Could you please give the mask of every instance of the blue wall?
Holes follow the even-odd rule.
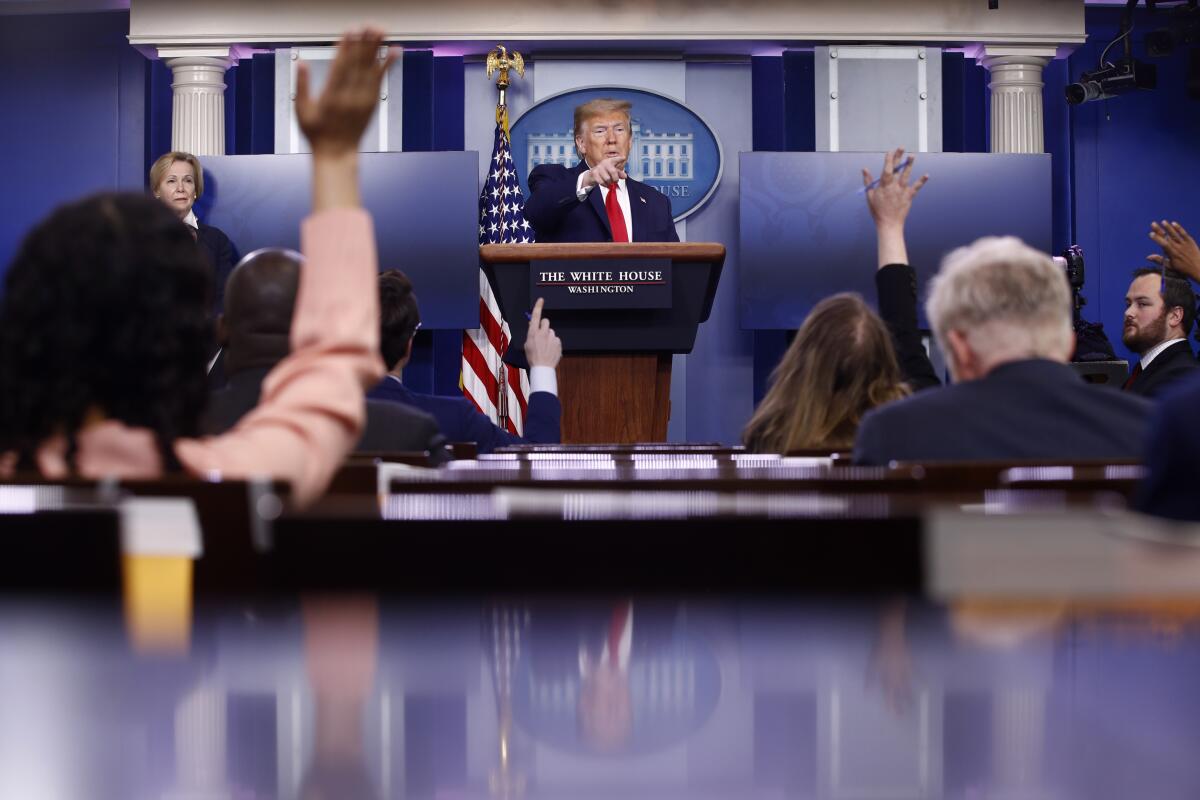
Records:
[[[5,16],[0,27],[0,107],[14,112],[0,127],[0,174],[3,178],[5,200],[0,206],[0,269],[5,270],[26,231],[57,205],[95,191],[125,188],[140,190],[143,184],[145,86],[147,61],[125,42],[130,20],[127,12],[70,15]]]
[[[1153,15],[1143,10],[1135,14],[1134,57],[1158,65],[1158,88],[1074,107],[1070,110],[1071,178],[1073,185],[1073,238],[1084,247],[1087,273],[1085,291],[1089,304],[1083,309],[1086,319],[1102,322],[1120,357],[1131,356],[1119,341],[1126,292],[1132,270],[1145,264],[1145,256],[1157,250],[1147,237],[1150,220],[1167,218],[1179,220],[1194,236],[1200,233],[1200,101],[1188,99],[1186,84],[1188,57],[1186,48],[1162,59],[1147,59],[1142,44],[1143,33],[1166,24],[1168,14],[1161,11]],[[1120,13],[1109,9],[1087,9],[1088,44],[1073,53],[1067,65],[1072,81],[1096,65],[1102,48],[1116,35]],[[1053,108],[1059,99],[1051,95],[1048,81],[1047,108]],[[1119,44],[1109,55],[1110,59],[1121,50]]]

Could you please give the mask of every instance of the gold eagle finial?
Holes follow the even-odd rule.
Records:
[[[510,51],[502,44],[501,44],[488,53],[486,61],[486,76],[490,79],[495,72],[499,71],[499,78],[496,86],[502,90],[507,88],[510,84],[508,73],[510,69],[515,70],[520,77],[524,77],[524,59],[518,51]]]

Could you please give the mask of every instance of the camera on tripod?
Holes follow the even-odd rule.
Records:
[[[1079,322],[1082,306],[1086,304],[1086,299],[1081,292],[1085,279],[1084,257],[1082,248],[1078,245],[1071,245],[1064,250],[1060,256],[1053,257],[1054,262],[1060,266],[1063,270],[1071,289],[1074,321]]]

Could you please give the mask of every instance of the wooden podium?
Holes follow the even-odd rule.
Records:
[[[563,343],[564,355],[558,369],[559,394],[562,405],[562,442],[567,443],[625,443],[665,441],[669,416],[672,355],[692,351],[698,326],[709,318],[725,257],[725,246],[713,243],[568,244],[486,245],[480,247],[481,261],[513,338],[505,361],[516,366],[525,367],[523,347],[527,325],[527,312],[542,291],[533,276],[539,264],[569,262],[587,270],[591,264],[620,263],[634,269],[640,264],[670,262],[669,302],[657,308],[604,307],[603,297],[590,308],[556,308],[549,301],[545,314]]]

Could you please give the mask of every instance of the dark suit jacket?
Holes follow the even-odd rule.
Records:
[[[855,464],[886,464],[890,461],[1080,459],[1135,459],[1141,457],[1151,403],[1143,398],[1086,383],[1067,365],[1038,358],[1001,364],[983,378],[933,389],[873,410],[864,417],[854,447]]]
[[[1200,521],[1200,424],[1197,420],[1196,410],[1200,405],[1200,373],[1193,374],[1172,386],[1157,400],[1150,422],[1144,461],[1148,472],[1135,498],[1135,507],[1144,512],[1173,519]]]
[[[547,392],[533,392],[528,399],[524,438],[516,436],[496,426],[466,398],[419,394],[410,390],[389,375],[367,393],[367,397],[376,400],[397,402],[412,406],[432,415],[444,435],[452,442],[476,442],[479,454],[486,454],[501,446],[529,443],[559,443],[561,439],[561,406],[558,397]]]
[[[1188,341],[1184,340],[1170,345],[1153,359],[1148,367],[1141,372],[1126,391],[1145,397],[1158,397],[1165,388],[1185,377],[1191,375],[1200,365],[1197,361]]]
[[[918,325],[917,310],[917,287],[915,271],[908,264],[889,264],[876,271],[875,278],[880,316],[888,326],[905,379],[914,391],[941,385],[940,380],[925,350]]]
[[[576,186],[579,175],[589,168],[582,160],[576,167],[569,169],[561,165],[539,165],[530,173],[528,181],[530,195],[524,206],[524,217],[534,228],[537,241],[543,243],[588,242],[612,242],[613,237],[601,193],[596,186],[589,193],[586,201],[580,203],[576,196]],[[678,242],[669,200],[653,188],[628,178],[625,185],[629,194],[632,222],[632,242]]]
[[[367,401],[366,406],[366,426],[355,448],[356,452],[430,452],[436,464],[445,459],[445,437],[439,433],[436,421],[428,414],[413,407],[378,401]],[[241,370],[229,376],[227,387],[211,393],[204,423],[205,433],[219,434],[232,428],[244,416],[258,404],[262,383],[271,368],[262,367]]]
[[[210,265],[214,281],[214,314],[222,313],[223,309],[223,299],[226,282],[238,259],[236,251],[228,237],[218,228],[200,223],[197,230],[196,239],[201,251]]]

